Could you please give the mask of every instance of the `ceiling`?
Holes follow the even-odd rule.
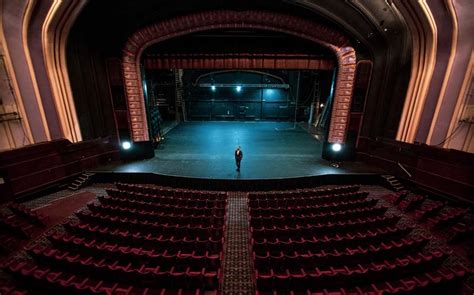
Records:
[[[320,58],[335,59],[333,52],[327,48],[311,41],[293,36],[274,32],[251,30],[214,30],[187,35],[166,40],[155,44],[146,49],[145,55],[157,53],[237,53],[268,53],[291,54],[306,54]]]
[[[119,54],[129,36],[138,29],[158,21],[176,16],[198,11],[222,9],[241,10],[269,10],[299,16],[331,27],[344,33],[351,39],[351,43],[359,54],[372,55],[378,50],[383,50],[396,45],[398,54],[406,54],[409,47],[405,24],[393,5],[389,1],[381,0],[344,0],[304,0],[290,1],[274,0],[244,1],[226,0],[217,1],[203,0],[199,1],[173,0],[159,0],[155,1],[145,0],[105,0],[103,1],[89,1],[81,13],[71,32],[71,38],[77,35],[86,35],[87,39],[100,44],[106,52],[115,55]],[[256,32],[254,36],[261,36],[263,32]]]

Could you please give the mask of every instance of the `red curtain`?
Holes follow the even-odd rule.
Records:
[[[318,57],[305,54],[252,54],[247,54],[159,54],[147,55],[144,59],[144,64],[146,69],[295,69],[332,70],[336,63],[331,59]]]

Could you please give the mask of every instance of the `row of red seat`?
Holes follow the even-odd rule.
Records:
[[[336,194],[356,192],[360,189],[360,185],[349,185],[345,186],[341,186],[322,189],[305,189],[286,191],[259,192],[251,192],[248,196],[249,200],[268,199],[278,199],[288,197],[294,198],[320,196]]]
[[[452,225],[454,224],[463,218],[465,214],[469,211],[469,208],[448,208],[439,213],[435,216],[428,218],[427,221],[431,226],[439,227],[443,226]]]
[[[345,265],[331,267],[322,269],[318,267],[311,269],[296,268],[292,269],[270,269],[267,271],[255,271],[256,282],[258,290],[275,290],[282,291],[312,288],[316,288],[339,287],[354,284],[354,282],[370,284],[372,282],[384,280],[388,277],[392,280],[405,277],[410,274],[418,273],[433,269],[439,266],[447,256],[443,252],[437,251],[432,251],[426,254],[419,253],[415,255],[408,255],[392,259],[386,259],[381,262],[373,262],[365,265],[357,264],[349,266]]]
[[[415,216],[419,221],[427,221],[430,226],[437,227],[450,226],[463,219],[465,215],[469,212],[469,208],[451,207],[446,208],[447,202],[445,201],[434,201],[430,200],[426,202],[427,198],[419,195],[409,195],[409,191],[404,191],[397,193],[384,196],[390,201],[406,212],[411,211],[416,209]]]
[[[433,201],[423,204],[422,204],[421,208],[420,208],[415,211],[415,215],[418,220],[423,221],[430,217],[435,215],[440,211],[443,209],[446,204],[446,202],[437,201]]]
[[[398,204],[398,208],[406,212],[409,212],[419,208],[426,199],[424,196],[418,195],[414,195],[407,198],[406,198],[403,200]]]
[[[255,253],[264,253],[268,252],[273,253],[277,253],[281,251],[285,252],[306,251],[317,249],[344,249],[348,247],[352,247],[367,246],[373,243],[388,241],[391,239],[399,240],[412,231],[415,226],[404,226],[398,225],[396,226],[390,226],[373,230],[366,230],[343,234],[335,232],[328,235],[319,235],[308,238],[300,237],[292,239],[276,238],[272,239],[262,238],[264,239],[252,238],[251,245]],[[430,236],[422,236],[426,239],[430,238]]]
[[[253,252],[257,255],[263,256],[268,255],[279,255],[282,253],[290,255],[296,253],[302,254],[337,251],[346,251],[349,249],[378,249],[381,247],[385,249],[391,248],[392,246],[400,248],[418,245],[422,247],[430,241],[431,236],[423,235],[416,237],[400,237],[401,231],[395,232],[391,232],[392,236],[386,234],[383,238],[376,236],[366,237],[368,236],[357,236],[358,240],[352,235],[338,236],[337,239],[333,237],[331,238],[327,237],[319,239],[315,237],[309,240],[303,239],[288,242],[276,241],[274,242],[265,240],[261,242],[252,241]]]
[[[177,223],[168,225],[157,222],[142,221],[141,219],[102,215],[100,214],[96,214],[80,211],[75,214],[82,220],[111,228],[112,229],[126,228],[130,230],[137,231],[144,233],[154,233],[158,232],[166,236],[172,236],[177,235],[180,233],[190,237],[205,236],[211,236],[217,238],[223,237],[224,226],[216,226],[212,225],[208,226],[204,226],[199,224],[193,224],[189,223],[185,224],[177,224]]]
[[[309,286],[301,285],[297,280],[285,279],[275,276],[275,281],[280,285],[285,284],[285,280],[289,286],[285,291],[285,294],[295,295],[299,294],[312,295],[356,295],[379,294],[460,294],[459,282],[470,272],[461,267],[456,267],[452,269],[442,268],[431,271],[427,271],[395,280],[390,280],[387,278],[382,278],[375,283],[371,284],[367,284],[363,281],[359,282],[355,281],[354,286],[342,287],[324,288],[324,286]],[[255,295],[274,295],[281,294],[281,291],[271,290],[257,290]]]
[[[5,232],[15,236],[22,239],[26,239],[30,237],[35,230],[35,226],[31,224],[24,220],[19,219],[16,215],[5,215],[0,213],[0,229]]]
[[[401,191],[389,194],[382,196],[382,198],[386,199],[395,205],[397,205],[402,201],[407,198],[410,192],[407,190],[403,190]]]
[[[145,287],[157,287],[194,289],[198,288],[203,289],[217,289],[221,272],[204,268],[193,268],[182,265],[160,265],[147,263],[139,265],[133,262],[122,262],[118,260],[109,260],[100,257],[96,258],[92,256],[83,256],[79,254],[66,252],[61,252],[57,255],[47,255],[47,252],[38,252],[30,251],[28,254],[35,258],[36,263],[58,271],[67,270],[73,270],[75,274],[86,275],[93,275],[98,278],[118,282],[127,283],[134,282],[135,285]]]
[[[216,235],[205,231],[201,231],[193,234],[183,231],[177,231],[173,234],[158,232],[147,233],[140,231],[135,231],[127,229],[113,228],[94,224],[82,223],[72,221],[63,225],[70,231],[85,236],[99,238],[113,242],[125,242],[131,245],[138,245],[142,244],[147,245],[153,245],[156,247],[163,247],[168,246],[173,247],[184,247],[189,244],[194,247],[205,247],[211,249],[222,250],[222,238],[221,234]]]
[[[336,223],[320,223],[312,225],[307,225],[291,227],[286,226],[284,227],[262,227],[256,228],[252,227],[250,228],[252,237],[257,238],[274,237],[281,238],[279,237],[287,238],[310,237],[327,234],[332,232],[336,232],[340,234],[348,233],[368,229],[374,229],[382,227],[391,226],[395,225],[399,221],[400,217],[398,216],[377,216],[375,217],[369,217],[362,219],[358,219],[345,221],[341,221]]]
[[[149,206],[145,208],[141,209],[134,208],[130,208],[130,206],[124,206],[121,204],[116,205],[116,204],[110,205],[112,204],[105,204],[92,201],[87,204],[88,208],[92,211],[117,212],[118,214],[122,214],[121,210],[122,211],[127,211],[131,214],[148,214],[168,216],[188,216],[195,215],[198,213],[201,215],[210,215],[218,217],[224,217],[226,214],[226,208],[206,208],[184,207],[160,207],[157,209],[153,206]]]
[[[155,249],[155,251],[180,251],[178,250],[187,251],[208,252],[211,254],[220,254],[223,249],[223,239],[219,239],[207,238],[207,239],[171,236],[172,237],[165,237],[162,235],[148,234],[146,235],[139,232],[134,233],[127,230],[111,230],[106,227],[88,227],[81,224],[69,228],[80,235],[56,232],[47,237],[56,247],[62,247],[68,249],[73,249],[83,244],[88,244],[93,241],[105,243],[115,243],[128,245],[131,247],[142,247]]]
[[[195,240],[193,239],[208,240],[209,238],[220,241],[223,236],[223,227],[215,227],[211,226],[207,227],[186,225],[180,226],[169,226],[152,223],[142,223],[135,220],[133,221],[122,219],[105,219],[106,222],[98,224],[94,222],[93,223],[70,221],[63,225],[69,230],[82,234],[101,234],[105,232],[118,237],[126,238],[130,236],[135,236],[146,237],[150,236],[157,237],[161,237],[164,239],[169,239],[173,237],[175,239],[182,239]],[[159,236],[155,234],[159,232]]]
[[[298,206],[270,208],[251,208],[250,212],[249,212],[251,216],[259,216],[257,215],[266,216],[279,216],[277,215],[290,216],[296,214],[315,214],[322,213],[339,212],[344,210],[348,210],[360,208],[365,208],[377,205],[378,200],[372,199],[368,200],[350,201],[344,202],[310,206]]]
[[[219,216],[225,216],[227,208],[211,207],[188,207],[184,206],[153,204],[148,203],[129,200],[120,199],[106,196],[107,197],[99,196],[98,199],[101,204],[110,206],[114,206],[136,210],[143,210],[153,212],[158,212],[168,214],[184,214],[188,215],[196,213],[198,211],[203,214],[209,214]],[[92,202],[88,204],[95,204]]]
[[[272,253],[268,252],[260,254],[254,251],[253,256],[253,260],[257,269],[261,271],[278,268],[291,269],[296,268],[311,269],[315,267],[326,267],[343,265],[366,264],[375,261],[395,258],[410,253],[419,253],[422,248],[429,242],[429,239],[403,239],[396,241],[390,241],[356,247],[348,247],[344,249],[327,249],[323,250],[317,249],[286,252]]]
[[[275,225],[276,226],[282,226],[287,225],[291,226],[309,224],[316,224],[322,222],[336,222],[342,220],[383,215],[387,211],[388,207],[368,207],[364,208],[361,208],[336,212],[309,214],[296,214],[289,216],[278,215],[276,216],[250,216],[250,225],[254,227]]]
[[[103,241],[99,239],[88,239],[82,238],[68,239],[64,238],[57,238],[58,242],[53,240],[54,249],[61,249],[65,251],[77,251],[83,254],[87,254],[93,256],[108,257],[120,260],[131,260],[141,262],[167,260],[178,260],[185,263],[188,260],[192,260],[192,263],[200,263],[204,264],[206,268],[219,267],[221,266],[222,253],[221,249],[216,249],[213,244],[210,248],[200,247],[198,243],[196,248],[191,244],[182,248],[164,248],[162,244],[157,247],[150,245],[133,245],[113,243],[108,241]],[[180,245],[177,241],[173,245]]]
[[[35,265],[30,265],[26,262],[17,262],[9,265],[7,269],[12,274],[20,281],[25,282],[32,286],[37,290],[46,289],[57,294],[109,294],[132,295],[150,295],[155,294],[166,295],[171,294],[175,295],[179,294],[184,295],[195,295],[210,294],[217,295],[217,290],[189,289],[184,289],[185,285],[181,286],[184,288],[172,288],[170,289],[161,287],[151,288],[141,287],[124,283],[111,282],[98,279],[94,276],[90,275],[85,275],[81,276],[60,271],[54,271],[46,267],[39,267]]]
[[[170,214],[158,213],[151,211],[143,210],[129,209],[117,206],[102,205],[92,204],[88,204],[88,208],[92,213],[92,215],[97,214],[104,216],[112,216],[133,218],[153,222],[158,222],[162,224],[199,224],[207,226],[214,225],[221,226],[225,224],[224,214],[219,216],[203,214],[196,210],[194,213],[200,213],[199,215],[195,214]]]
[[[115,198],[119,198],[128,200],[132,200],[150,203],[161,204],[182,206],[187,207],[220,207],[222,208],[226,206],[226,200],[201,200],[189,198],[172,198],[156,196],[138,193],[132,192],[128,192],[111,190],[107,190],[109,196],[111,196]]]
[[[472,237],[474,236],[474,224],[467,224],[459,222],[460,223],[458,223],[451,227],[451,235],[449,239],[450,243],[455,243],[465,239],[465,238]]]
[[[45,225],[48,219],[48,217],[33,210],[28,208],[23,205],[15,203],[11,203],[7,206],[13,213],[25,219],[31,223],[41,226]]]
[[[207,191],[185,190],[181,189],[158,187],[148,186],[149,185],[134,184],[116,183],[117,188],[120,190],[150,194],[161,196],[174,197],[181,197],[194,199],[207,200],[225,200],[227,197],[227,193],[223,192]]]
[[[173,205],[162,204],[156,203],[150,203],[141,201],[129,200],[106,196],[98,196],[98,200],[99,200],[101,204],[118,206],[131,208],[134,209],[147,210],[145,209],[156,211],[154,212],[175,213],[180,212],[186,214],[192,213],[198,211],[204,214],[211,214],[215,215],[225,213],[227,207],[223,206],[217,206],[204,204],[197,206]]]
[[[6,254],[10,252],[14,249],[18,248],[18,246],[21,242],[21,239],[7,233],[3,233],[5,234],[0,234],[0,242],[1,240],[0,247],[0,255]]]
[[[416,209],[415,216],[421,221],[427,220],[431,226],[438,227],[452,225],[462,219],[469,210],[468,208],[445,208],[448,202],[434,201],[424,202],[428,199],[426,197],[418,195],[409,195],[408,190],[397,193],[384,196],[390,201],[406,212],[411,211]]]
[[[94,259],[104,259],[107,261],[118,261],[121,263],[132,263],[132,267],[136,267],[145,264],[159,265],[161,270],[175,267],[184,268],[189,267],[193,269],[205,269],[211,271],[218,271],[221,266],[221,255],[217,254],[210,254],[209,252],[199,253],[195,251],[187,252],[178,251],[174,250],[159,252],[152,248],[134,247],[108,243],[98,243],[94,240],[87,243],[77,243],[76,248],[64,250],[56,247],[44,246],[38,245],[28,249],[28,252],[33,256],[62,257],[67,256],[72,257],[76,254],[85,257],[91,257]]]
[[[288,198],[264,199],[266,198],[259,199],[249,200],[249,207],[253,208],[254,207],[271,208],[276,207],[299,206],[303,206],[329,204],[339,202],[343,202],[359,200],[365,200],[369,194],[368,192],[353,192],[349,193],[319,196],[315,197],[299,198]]]
[[[0,282],[0,294],[5,295],[27,295],[28,293],[28,291],[26,290],[17,288],[14,284],[13,286],[10,282]]]
[[[9,203],[7,206],[9,210],[13,214],[4,214],[8,211],[5,207],[0,214],[0,255],[7,254],[17,250],[24,242],[43,230],[48,218],[45,216],[20,204],[14,203]]]

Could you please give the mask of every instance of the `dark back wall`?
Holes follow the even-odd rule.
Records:
[[[251,70],[223,71],[187,70],[183,74],[184,90],[184,97],[187,109],[187,118],[191,120],[273,120],[294,121],[295,107],[297,108],[297,120],[307,120],[309,116],[309,108],[313,100],[313,95],[317,87],[320,95],[320,103],[324,103],[329,93],[332,75],[332,71],[322,70],[315,71],[311,70]],[[242,85],[241,92],[236,91],[236,87],[216,87],[213,91],[213,88],[201,84],[220,85],[218,84]],[[263,87],[245,87],[251,84],[261,84]]]
[[[187,108],[188,118],[197,120],[201,119],[214,120],[250,120],[259,119],[268,120],[275,119],[288,120],[294,110],[294,97],[290,97],[290,88],[281,88],[271,87],[266,88],[256,87],[246,87],[247,84],[277,84],[282,87],[285,83],[289,86],[288,81],[281,81],[273,77],[257,73],[245,71],[237,71],[217,73],[210,76],[206,76],[196,82],[195,71],[185,71],[183,78],[185,87],[184,96]],[[203,83],[210,84],[235,84],[241,85],[240,93],[233,87],[217,87],[214,89],[207,87],[201,87],[198,85]]]

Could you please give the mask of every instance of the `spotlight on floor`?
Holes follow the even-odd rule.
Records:
[[[329,161],[350,161],[355,160],[356,156],[356,145],[357,133],[353,131],[349,130],[347,133],[346,140],[344,143],[333,142],[329,142],[325,140],[323,143],[322,152],[322,158]]]
[[[216,90],[216,86],[214,85],[212,85],[211,88],[212,91],[215,91]]]
[[[236,86],[236,90],[237,92],[241,92],[242,87],[239,85],[240,86]]]
[[[336,144],[332,144],[331,148],[334,152],[338,152],[342,150],[342,145],[338,143],[334,143]]]
[[[131,143],[128,141],[124,141],[122,144],[122,148],[125,150],[129,150],[131,147]]]
[[[154,157],[154,146],[152,141],[147,141],[133,142],[128,140],[126,141],[122,141],[120,147],[121,145],[120,152],[120,159],[127,161],[131,160],[148,159]]]

